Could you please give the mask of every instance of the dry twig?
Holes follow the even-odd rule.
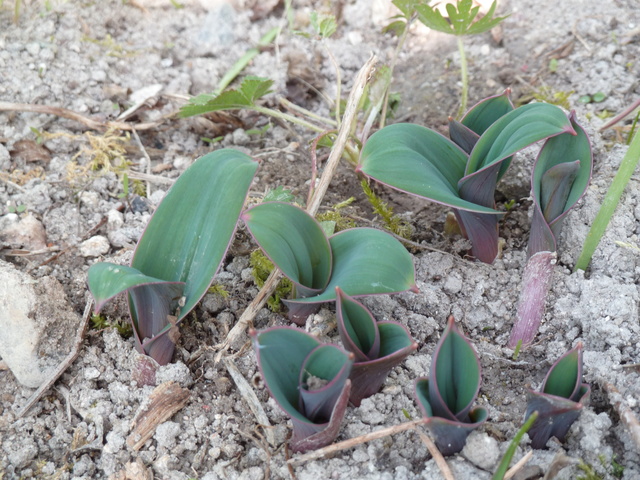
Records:
[[[82,345],[88,326],[91,313],[91,308],[93,304],[93,300],[89,299],[86,304],[81,323],[72,350],[56,369],[48,380],[39,387],[29,398],[24,406],[16,412],[16,419],[21,418],[51,387],[75,360],[78,356],[81,350]]]
[[[640,451],[640,423],[631,409],[624,402],[624,400],[621,394],[615,385],[602,379],[598,382],[608,395],[611,403],[618,414],[622,423],[627,428],[631,438],[635,444],[637,449]]]
[[[529,450],[526,454],[507,471],[504,476],[504,480],[508,480],[512,478],[519,471],[526,465],[533,455],[533,450]]]
[[[357,437],[333,444],[290,459],[287,462],[288,464],[299,465],[310,461],[319,459],[334,453],[351,448],[357,445],[382,438],[405,431],[414,429],[418,426],[424,423],[424,419],[419,419],[379,430]]]
[[[429,451],[438,467],[446,480],[455,480],[455,479],[444,458],[431,438],[419,429],[416,430],[422,441],[425,445]]]

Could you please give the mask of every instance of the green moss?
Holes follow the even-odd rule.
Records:
[[[357,226],[355,221],[343,215],[341,210],[348,206],[356,200],[352,197],[335,205],[331,210],[317,215],[316,218],[319,222],[332,222],[335,224],[334,233],[344,230],[357,227]]]
[[[224,298],[228,298],[230,294],[229,293],[222,285],[218,284],[214,284],[208,289],[208,293],[218,294],[219,295]]]
[[[406,239],[410,239],[412,235],[412,228],[410,224],[393,213],[393,208],[383,201],[376,195],[368,184],[366,180],[361,181],[362,189],[371,205],[375,214],[379,216],[382,220],[386,229],[399,236]]]
[[[261,289],[274,268],[273,263],[263,254],[261,250],[254,250],[250,256],[250,264],[255,283]],[[282,308],[281,299],[289,296],[293,288],[292,282],[286,278],[280,280],[273,295],[267,301],[267,305],[270,310],[276,313],[280,312]]]

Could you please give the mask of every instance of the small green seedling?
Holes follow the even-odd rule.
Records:
[[[588,384],[582,383],[582,344],[578,343],[576,347],[568,352],[555,362],[547,374],[539,392],[529,390],[526,415],[526,419],[536,410],[539,414],[539,418],[533,425],[529,432],[532,447],[538,449],[544,449],[549,439],[554,436],[562,443],[572,424],[578,417],[590,393],[590,388]]]
[[[503,457],[492,479],[493,480],[503,480],[509,468],[512,459],[524,434],[528,432],[531,427],[538,417],[538,412],[533,412],[515,435]]]
[[[458,0],[455,5],[451,3],[446,3],[447,19],[434,6],[428,5],[429,1],[403,0],[394,0],[393,2],[406,16],[415,10],[419,21],[430,29],[453,35],[457,37],[461,64],[462,89],[461,102],[458,117],[467,109],[468,83],[467,63],[462,36],[480,34],[488,31],[504,20],[508,16],[494,17],[497,1],[494,1],[485,15],[476,21],[480,7],[478,6],[473,7],[473,0]]]
[[[481,379],[480,363],[472,346],[456,327],[454,317],[450,316],[444,332],[436,347],[430,369],[429,378],[420,378],[416,380],[415,391],[417,402],[425,419],[425,423],[432,433],[436,444],[443,455],[451,455],[462,450],[470,432],[486,421],[489,412],[483,407],[472,408],[479,391]]]
[[[272,397],[291,419],[293,426],[293,435],[289,445],[294,452],[303,452],[320,448],[334,441],[338,433],[348,404],[351,385],[349,378],[353,362],[353,355],[334,345],[322,344],[312,336],[296,329],[287,327],[274,327],[259,333],[254,330],[250,332],[262,378]]]
[[[553,270],[556,260],[557,240],[564,220],[569,212],[586,192],[591,176],[593,160],[590,143],[587,134],[575,119],[575,113],[571,112],[570,119],[576,136],[562,135],[548,139],[541,150],[533,169],[531,190],[534,202],[530,236],[528,246],[528,259],[523,276],[523,285],[515,324],[512,330],[508,345],[512,348],[519,344],[526,345],[532,342],[537,332],[543,316],[546,299],[551,283]]]
[[[495,210],[494,192],[498,181],[504,175],[514,154],[533,143],[557,136],[561,138],[555,145],[573,157],[574,153],[566,145],[567,139],[576,135],[571,121],[558,106],[540,103],[530,104],[514,109],[507,92],[502,95],[487,98],[473,107],[460,122],[450,121],[450,141],[435,131],[413,124],[396,124],[383,128],[372,135],[363,148],[357,170],[368,177],[402,191],[452,207],[462,231],[472,241],[472,254],[481,261],[491,264],[498,253],[498,222],[503,212]]]
[[[223,260],[236,228],[237,222],[258,164],[250,157],[238,151],[223,148],[200,158],[179,177],[156,210],[138,244],[130,267],[107,263],[97,263],[91,266],[88,273],[88,285],[95,300],[96,314],[109,299],[122,292],[128,291],[129,306],[137,349],[150,356],[163,366],[171,360],[178,332],[178,324],[195,306],[208,289]]]
[[[287,203],[277,202],[266,202],[251,208],[244,212],[241,217],[258,244],[269,258],[295,286],[293,298],[283,301],[289,309],[290,320],[302,325],[310,313],[315,312],[321,303],[335,301],[336,297],[335,288],[340,287],[347,295],[356,296],[396,293],[412,290],[416,291],[414,266],[410,255],[397,239],[384,232],[369,228],[355,228],[342,231],[328,238],[319,223],[302,209]]]
[[[406,357],[417,349],[418,345],[412,338],[406,327],[396,322],[377,322],[369,310],[359,302],[345,294],[340,288],[336,286],[336,309],[338,330],[343,344],[347,350],[354,354],[355,358],[350,377],[352,384],[350,400],[353,405],[359,406],[363,399],[377,393],[392,368],[400,364]]]

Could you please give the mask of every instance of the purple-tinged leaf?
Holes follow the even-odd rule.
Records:
[[[336,402],[342,391],[344,385],[350,374],[354,355],[345,351],[334,345],[321,345],[311,351],[301,367],[299,385],[300,393],[299,410],[310,420],[315,423],[325,423],[329,421]]]
[[[310,335],[296,329],[287,327],[275,327],[259,333],[255,331],[250,332],[256,354],[258,365],[265,383],[272,397],[291,419],[293,426],[293,438],[290,445],[294,451],[302,451],[323,446],[333,441],[337,435],[348,401],[351,385],[348,379],[349,369],[353,361],[348,354],[333,345],[330,349],[322,348],[318,357],[310,360],[311,353],[321,345],[319,341]],[[310,361],[311,375],[336,372],[336,377],[332,378],[319,377],[329,381],[327,393],[334,399],[334,406],[322,405],[319,412],[317,407],[323,403],[315,399],[310,400],[308,408],[323,417],[316,422],[307,417],[301,407],[301,380],[305,364]]]
[[[367,361],[354,363],[350,378],[352,382],[352,390],[350,401],[356,407],[360,405],[362,400],[378,392],[386,379],[390,370],[401,363],[418,348],[418,344],[412,339],[406,327],[396,322],[377,322],[380,336],[380,352],[378,357]]]
[[[540,205],[544,217],[547,222],[551,222],[564,212],[567,200],[574,182],[580,169],[580,160],[573,162],[566,162],[555,165],[542,174],[541,183],[541,192]]]
[[[590,388],[588,384],[582,383],[582,345],[579,341],[576,347],[568,352],[556,361],[547,374],[539,392],[530,390],[526,393],[528,398],[526,419],[535,411],[539,411],[539,416],[529,432],[533,448],[545,448],[549,439],[554,435],[559,441],[563,441],[572,424],[577,418],[590,393]]]
[[[355,354],[356,359],[351,372],[352,390],[350,400],[353,405],[359,406],[362,400],[376,393],[384,382],[390,370],[401,362],[411,353],[417,349],[417,343],[413,340],[405,327],[395,322],[377,322],[368,309],[358,301],[345,294],[340,288],[336,288],[336,306],[338,329],[343,343],[348,350]]]
[[[551,284],[554,266],[556,262],[557,255],[555,251],[539,251],[528,259],[523,275],[522,284],[523,285],[517,310],[516,320],[510,336],[508,344],[509,348],[516,348],[519,342],[524,346],[530,344],[535,337],[542,319],[547,297]]]
[[[301,423],[296,419],[292,419],[294,430],[290,444],[291,450],[295,453],[302,453],[323,447],[333,442],[337,437],[348,406],[351,388],[351,380],[346,380],[340,395],[336,402],[330,419],[324,428],[309,436],[301,435],[301,430],[295,428],[296,423]]]
[[[494,123],[501,117],[514,110],[514,107],[509,97],[511,91],[507,88],[502,94],[488,97],[480,101],[469,110],[462,119],[461,123],[476,134],[481,135]]]
[[[369,310],[359,302],[345,294],[339,287],[336,287],[336,307],[337,325],[341,340],[346,349],[355,355],[355,362],[365,362],[369,360],[377,358],[380,350],[380,334],[375,319]]]
[[[443,454],[448,455],[459,452],[463,448],[467,435],[487,419],[488,413],[483,407],[471,408],[478,395],[481,377],[479,361],[472,346],[456,327],[453,316],[450,316],[446,327],[433,355],[429,378],[419,378],[414,385],[417,402],[423,414],[427,419],[426,424],[432,432],[436,443]]]
[[[433,355],[430,371],[430,397],[432,401],[432,407],[435,416],[465,422],[469,411],[479,392],[481,374],[479,361],[472,346],[457,328],[454,318],[450,316],[446,327]]]
[[[449,122],[449,135],[452,141],[460,147],[465,153],[470,154],[474,147],[480,137],[480,135],[476,133],[468,127],[454,119],[450,117]]]
[[[534,213],[528,249],[529,257],[540,250],[556,251],[556,239],[560,232],[562,222],[568,212],[579,200],[585,192],[591,177],[593,158],[589,139],[583,128],[577,123],[574,111],[568,116],[576,135],[564,134],[548,139],[541,150],[534,166],[532,176],[532,194],[534,201]],[[558,173],[565,174],[558,179]],[[551,194],[557,191],[556,195]]]
[[[431,432],[438,448],[443,455],[451,455],[460,452],[464,447],[467,438],[470,433],[484,423],[488,417],[488,411],[483,407],[478,407],[469,411],[468,422],[461,422],[456,419],[443,418],[434,415],[431,405],[429,379],[423,377],[417,379],[415,383],[415,392],[419,407],[426,420],[425,424]]]
[[[492,263],[495,259],[499,250],[498,223],[501,216],[493,215],[489,215],[461,210],[454,210],[455,215],[459,226],[464,236],[470,240],[472,244],[471,252],[475,258],[485,263]]]

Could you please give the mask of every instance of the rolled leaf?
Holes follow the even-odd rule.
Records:
[[[293,426],[293,437],[291,446],[294,451],[304,451],[308,449],[318,448],[332,442],[336,437],[348,403],[351,382],[347,379],[353,359],[350,356],[336,347],[320,349],[317,357],[309,356],[321,345],[319,341],[310,335],[296,329],[287,327],[275,327],[259,333],[254,331],[250,332],[256,354],[258,365],[265,383],[272,397],[291,419]],[[308,418],[301,407],[301,380],[308,381],[303,375],[306,361],[311,369],[311,375],[328,375],[335,373],[333,378],[323,378],[328,381],[328,389],[324,392],[333,399],[333,406],[325,403],[319,398],[310,399],[310,409],[320,413],[317,406],[322,410],[318,423]],[[327,412],[332,412],[328,417]]]
[[[429,379],[422,377],[417,379],[415,385],[416,397],[423,416],[427,419],[425,424],[432,434],[435,442],[438,448],[443,455],[451,455],[459,452],[464,448],[468,435],[475,429],[482,425],[488,419],[488,411],[483,407],[478,407],[469,411],[468,422],[455,421],[445,418],[434,416],[430,406]]]
[[[296,291],[299,296],[306,296],[322,292],[328,283],[331,273],[332,260],[329,242],[322,229],[316,220],[303,210],[288,203],[276,202],[267,202],[258,205],[243,213],[242,218],[259,245],[272,262],[297,286]]]
[[[548,139],[540,151],[532,172],[532,194],[534,201],[534,212],[528,250],[529,256],[543,250],[552,251],[557,250],[556,239],[560,232],[562,221],[584,194],[591,178],[593,159],[589,138],[583,128],[577,123],[574,111],[568,116],[576,135],[564,134]]]
[[[549,439],[553,436],[563,442],[573,422],[577,419],[584,404],[587,400],[591,389],[588,384],[582,383],[582,344],[578,343],[576,347],[568,352],[555,362],[547,374],[539,392],[528,390],[527,399],[528,397],[526,419],[535,411],[539,411],[539,416],[529,431],[532,447],[540,449],[545,448]]]
[[[355,406],[359,406],[362,400],[378,392],[391,369],[402,362],[408,355],[417,349],[417,343],[413,340],[405,327],[395,322],[376,322],[370,311],[361,303],[345,294],[341,289],[336,288],[336,309],[338,322],[338,330],[345,348],[355,354],[355,358],[350,377],[352,384],[350,400]]]
[[[429,378],[418,379],[415,385],[416,398],[423,415],[429,419],[426,423],[434,435],[435,441],[442,453],[447,455],[459,452],[464,446],[466,438],[471,431],[485,421],[488,415],[487,411],[481,407],[471,409],[472,405],[478,395],[481,377],[479,362],[472,346],[456,327],[453,316],[450,316],[446,327],[433,355]]]
[[[235,150],[223,149],[201,157],[179,177],[156,210],[137,246],[127,280],[123,280],[122,272],[94,266],[89,276],[89,287],[99,307],[120,288],[129,288],[129,304],[137,347],[149,355],[153,346],[153,356],[161,364],[169,362],[173,350],[174,340],[156,342],[157,336],[166,334],[191,311],[207,290],[223,259],[234,233],[241,209],[258,164],[247,155]],[[173,323],[168,317],[175,312],[176,317]],[[165,281],[166,287],[153,286]],[[106,279],[107,275],[114,275],[113,280]],[[181,306],[177,312],[177,301]],[[135,294],[130,290],[135,287]]]
[[[522,347],[530,344],[534,339],[543,317],[547,296],[551,285],[554,267],[556,263],[557,256],[556,252],[542,251],[536,253],[528,259],[522,278],[522,289],[517,309],[516,320],[511,332],[508,344],[509,348],[515,349],[520,342]]]
[[[333,262],[330,280],[323,292],[314,296],[283,301],[291,309],[303,304],[308,305],[334,301],[336,297],[335,288],[340,287],[347,295],[356,296],[396,293],[417,289],[415,282],[415,272],[411,256],[398,240],[386,233],[373,228],[354,228],[339,232],[329,239]]]

